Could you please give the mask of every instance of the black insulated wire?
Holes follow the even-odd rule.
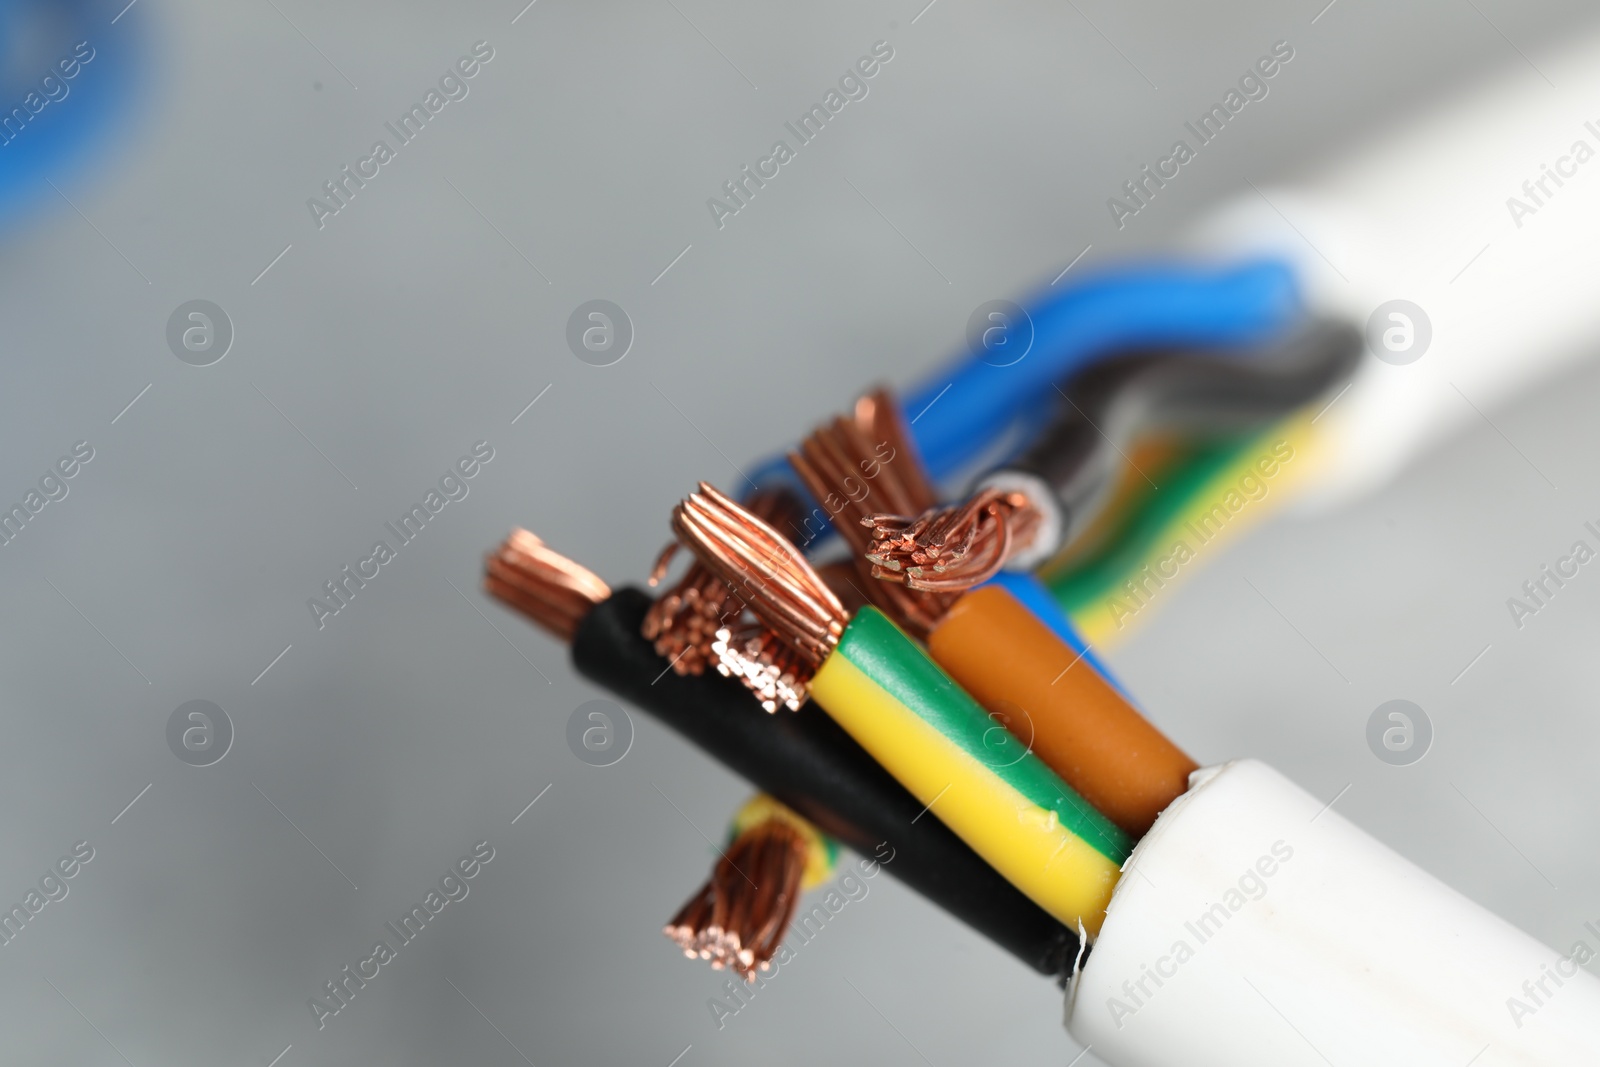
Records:
[[[866,858],[888,858],[882,868],[1041,974],[1063,978],[1078,952],[1078,937],[1012,886],[935,817],[830,718],[813,707],[796,713],[766,714],[741,684],[713,673],[684,676],[672,672],[640,630],[652,598],[638,589],[623,588],[590,611],[580,624],[571,647],[574,666],[585,677],[661,720],[726,766]]]

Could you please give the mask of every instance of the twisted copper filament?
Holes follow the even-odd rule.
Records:
[[[484,586],[487,592],[525,615],[564,643],[570,643],[580,622],[595,605],[611,597],[611,588],[594,573],[550,549],[534,533],[518,528],[496,550],[486,556]]]
[[[832,651],[849,618],[843,605],[795,546],[750,511],[705,483],[673,510],[672,526],[680,541],[711,572],[732,588],[733,595],[746,605],[753,622],[742,620],[719,629],[714,647],[719,673],[739,678],[758,695],[769,712],[781,705],[797,711],[807,698],[809,679]],[[773,641],[767,641],[761,631],[769,631]]]
[[[716,865],[709,880],[666,925],[663,932],[679,946],[687,957],[709,960],[714,969],[730,968],[751,982],[759,971],[768,970],[797,907],[807,858],[807,844],[799,831],[782,820],[768,819],[740,834]]]
[[[1030,544],[1043,519],[1037,510],[1022,493],[985,488],[963,503],[950,507],[929,509],[915,518],[891,514],[872,515],[861,522],[872,530],[866,557],[873,565],[872,576],[921,591],[958,594],[988,580],[1001,570],[1014,551]]]
[[[956,595],[931,592],[899,582],[879,582],[873,564],[866,558],[873,541],[863,524],[882,514],[918,514],[932,508],[938,498],[915,453],[897,407],[886,391],[880,389],[858,399],[851,417],[838,417],[807,436],[788,459],[811,493],[822,503],[842,540],[851,548],[864,597],[917,636],[925,637],[947,613]]]
[[[747,609],[726,583],[694,559],[678,582],[664,591],[647,613],[642,630],[643,636],[654,642],[655,649],[679,675],[699,675],[717,660],[713,647],[719,630],[734,623]],[[799,513],[799,502],[786,490],[762,490],[753,495],[747,505],[752,513],[774,526],[791,522]],[[679,546],[675,541],[668,544],[654,563],[649,582],[653,587],[661,582]]]

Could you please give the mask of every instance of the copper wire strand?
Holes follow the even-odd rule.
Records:
[[[718,630],[733,623],[747,610],[744,603],[725,582],[696,560],[692,560],[682,576],[660,595],[645,617],[642,634],[654,643],[655,650],[681,675],[697,675],[716,662],[712,647]],[[791,524],[802,509],[794,494],[782,488],[755,492],[747,503],[749,510],[763,520],[776,526]],[[674,540],[663,549],[652,568],[648,584],[657,586],[664,578],[680,545]]]
[[[513,531],[499,547],[485,557],[484,589],[490,594],[526,616],[564,643],[571,643],[578,625],[591,609],[611,596],[611,588],[594,573],[552,550],[539,538],[528,530],[518,528]]]
[[[936,493],[910,443],[910,436],[894,400],[881,388],[858,399],[851,417],[839,417],[813,431],[788,458],[808,489],[828,509],[832,523],[851,551],[865,597],[916,636],[926,637],[948,611],[957,595],[898,582],[878,580],[875,565],[866,558],[874,540],[863,522],[881,514],[916,514],[928,511],[936,501]]]
[[[708,960],[714,969],[730,969],[752,982],[759,972],[768,970],[796,911],[809,848],[799,831],[781,819],[768,819],[740,833],[714,867],[710,878],[663,928],[665,935],[677,944],[687,957]]]
[[[821,660],[830,650],[847,616],[838,601],[806,561],[803,555],[774,529],[706,483],[701,483],[700,491],[684,501],[674,513],[673,524],[680,536],[689,536],[694,542],[721,549],[709,558],[701,556],[769,625]]]
[[[673,510],[672,525],[681,542],[712,573],[729,585],[748,609],[748,614],[719,629],[713,647],[719,672],[742,681],[771,713],[781,706],[797,711],[808,697],[809,679],[831,652],[850,617],[842,604],[794,545],[750,511],[704,482]]]
[[[874,577],[925,592],[959,593],[987,581],[1001,570],[1014,550],[1031,544],[1043,518],[1024,494],[990,488],[981,490],[962,503],[948,507],[930,509],[914,517],[885,513],[864,517],[861,523],[872,531],[865,556],[872,564]]]

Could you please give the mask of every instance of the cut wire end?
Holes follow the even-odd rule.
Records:
[[[524,529],[516,529],[496,550],[486,556],[484,586],[488,593],[525,615],[563,642],[571,643],[581,620],[597,604],[611,598],[611,588],[594,573],[550,549],[539,537]]]
[[[858,595],[887,613],[911,633],[925,638],[945,616],[957,597],[918,589],[899,583],[877,581],[871,563],[864,558],[872,541],[862,522],[880,513],[918,514],[934,506],[938,495],[915,453],[907,427],[896,404],[886,390],[878,389],[858,399],[850,416],[839,417],[815,429],[789,457],[790,463],[815,498],[826,508],[831,522],[852,553],[852,564],[861,579],[859,587],[850,581]],[[837,591],[837,580],[830,582]]]
[[[896,515],[873,515],[860,521],[873,532],[864,557],[873,564],[872,576],[922,591],[941,593],[963,592],[996,576],[1014,552],[1030,545],[1044,519],[1024,493],[987,488],[957,506],[929,509],[913,519]]]
[[[720,631],[735,625],[747,608],[725,582],[695,558],[678,581],[663,592],[646,616],[642,632],[679,675],[698,675],[717,663],[718,656],[714,649]],[[768,524],[779,525],[797,518],[802,506],[787,489],[757,491],[748,502],[749,511]],[[662,581],[680,545],[675,541],[666,545],[653,567],[648,583],[654,587]]]
[[[832,651],[850,618],[842,604],[796,547],[755,514],[702,481],[698,490],[675,507],[671,522],[680,542],[745,605],[749,613],[719,630],[713,649],[720,674],[738,678],[757,694],[770,712],[781,705],[797,711],[809,695],[809,679]]]
[[[757,621],[747,617],[739,622],[737,628],[725,627],[717,631],[712,647],[718,672],[725,676],[738,678],[758,699],[765,712],[776,713],[780,706],[797,712],[808,697],[807,680],[812,672],[802,658]]]
[[[731,969],[752,983],[760,971],[768,970],[797,907],[808,862],[810,845],[798,829],[781,819],[766,819],[740,833],[715,866],[709,880],[665,926],[663,932],[681,948],[686,956],[708,960],[714,969]]]

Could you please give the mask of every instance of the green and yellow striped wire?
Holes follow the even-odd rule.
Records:
[[[1132,840],[1092,807],[992,718],[887,617],[869,605],[858,612],[810,683],[813,698],[914,795],[1013,884],[1066,926],[1096,935]]]
[[[1127,592],[1126,583],[1171,554],[1181,542],[1197,556],[1202,546],[1191,530],[1251,474],[1260,479],[1261,464],[1269,458],[1277,460],[1277,473],[1262,480],[1267,490],[1259,499],[1248,500],[1204,546],[1208,550],[1219,537],[1230,541],[1272,513],[1292,496],[1294,490],[1305,482],[1316,466],[1315,442],[1307,416],[1302,413],[1261,434],[1234,441],[1201,447],[1161,475],[1161,488],[1144,496],[1131,516],[1103,550],[1065,567],[1046,567],[1041,575],[1082,636],[1095,647],[1104,647],[1125,636],[1149,615]],[[1196,568],[1185,564],[1169,580],[1182,579]],[[1281,461],[1281,450],[1286,445],[1293,459]]]

